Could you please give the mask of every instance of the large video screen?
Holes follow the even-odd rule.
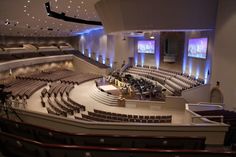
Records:
[[[197,58],[206,59],[207,55],[207,54],[208,38],[191,38],[193,39],[189,39],[188,44],[188,56],[191,57]]]
[[[153,40],[141,40],[139,41],[138,42],[138,53],[139,53],[154,54],[155,52],[155,41]]]

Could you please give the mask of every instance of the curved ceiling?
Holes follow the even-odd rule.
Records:
[[[202,30],[215,29],[217,9],[218,5],[218,0],[101,0],[94,5],[102,22],[106,32],[111,33],[125,31],[151,30],[166,31],[181,31]]]
[[[50,2],[51,8],[54,11],[59,12],[57,13],[64,12],[68,16],[87,20],[96,21],[100,20],[98,16],[94,7],[95,3],[99,0],[1,0],[0,11],[0,36],[35,36],[39,37],[44,36],[73,36],[90,30],[97,29],[101,29],[101,27],[97,26],[88,25],[68,22],[61,20],[56,19],[48,16],[46,11],[45,4],[46,2]]]

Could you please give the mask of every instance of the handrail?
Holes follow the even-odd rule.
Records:
[[[0,132],[0,136],[3,140],[4,141],[12,140],[17,141],[18,146],[19,145],[24,145],[24,143],[27,143],[34,146],[43,149],[47,148],[49,152],[51,148],[52,149],[65,149],[68,151],[72,150],[77,151],[88,151],[87,154],[91,154],[88,152],[93,150],[103,152],[107,151],[112,154],[112,152],[115,153],[121,152],[132,153],[147,153],[146,155],[148,156],[148,153],[163,153],[169,154],[178,153],[191,153],[191,154],[195,153],[199,154],[199,156],[204,153],[205,154],[219,153],[220,154],[229,154],[229,156],[230,156],[236,153],[235,151],[227,150],[220,150],[216,149],[212,150],[211,149],[207,150],[185,149],[181,150],[181,149],[160,149],[140,148],[132,148],[120,147],[122,148],[117,147],[113,147],[93,146],[89,146],[73,145],[53,144],[44,143],[26,138],[21,137],[14,135],[8,133]],[[22,150],[24,150],[24,147],[21,147]],[[5,145],[8,146],[8,143]]]
[[[135,138],[135,139],[139,138],[156,139],[174,138],[177,139],[185,138],[192,139],[201,139],[205,140],[206,138],[207,137],[199,136],[159,136],[141,135],[134,135],[136,134],[131,135],[115,134],[101,134],[83,133],[74,133],[62,131],[59,130],[46,127],[32,124],[25,122],[18,122],[8,119],[1,117],[0,118],[0,123],[1,121],[2,120],[7,121],[9,123],[15,123],[17,125],[25,125],[27,127],[32,127],[36,129],[41,129],[48,132],[52,132],[53,134],[58,133],[56,134],[61,134],[71,136],[85,136],[98,137],[102,136],[103,137],[120,138]]]
[[[192,120],[191,121],[193,124],[193,120],[197,118],[220,118],[220,123],[223,123],[223,120],[224,116],[192,116],[191,118]]]
[[[123,73],[126,69],[130,67],[130,66],[129,62],[128,64],[126,64],[120,69],[120,73]]]

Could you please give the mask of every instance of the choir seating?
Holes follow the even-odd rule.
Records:
[[[204,81],[200,79],[196,79],[188,76],[181,73],[159,68],[159,69],[151,67],[145,65],[142,67],[138,65],[136,67],[132,67],[126,70],[125,72],[131,74],[139,75],[158,82],[164,86],[167,89],[174,95],[176,96],[180,96],[182,91],[188,89],[198,86],[204,83]]]

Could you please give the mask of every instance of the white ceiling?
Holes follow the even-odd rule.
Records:
[[[59,13],[64,12],[68,16],[89,20],[100,21],[98,16],[94,7],[95,3],[100,0],[0,0],[0,35],[5,36],[39,36],[37,37],[44,36],[75,36],[75,35],[91,29],[96,29],[102,27],[68,22],[50,17],[48,16],[44,4],[49,1],[51,6],[51,10]],[[48,28],[52,28],[54,30],[49,32]]]

